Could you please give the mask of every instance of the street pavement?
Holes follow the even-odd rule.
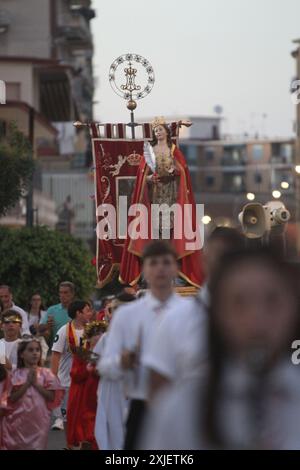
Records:
[[[63,431],[53,430],[55,431],[50,430],[49,432],[48,439],[48,444],[47,449],[50,450],[61,450],[66,447],[66,445],[65,432]]]

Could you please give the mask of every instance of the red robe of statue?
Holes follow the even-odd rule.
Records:
[[[136,182],[131,204],[144,204],[148,210],[148,239],[132,239],[128,236],[125,244],[120,269],[120,278],[121,282],[133,285],[138,282],[141,272],[141,258],[144,247],[151,241],[151,203],[149,193],[147,178],[152,173],[144,158],[143,158],[139,167],[137,175]],[[188,283],[197,287],[201,286],[203,282],[202,258],[201,249],[193,250],[188,249],[186,244],[192,241],[186,237],[183,228],[181,239],[172,238],[170,241],[173,245],[178,255],[180,269],[179,273]],[[196,207],[192,189],[189,171],[184,156],[174,144],[172,147],[172,155],[175,161],[176,173],[178,176],[178,183],[177,202],[182,208],[186,205],[191,205],[191,218],[189,218],[192,230],[196,231]],[[129,216],[128,226],[134,218]],[[179,222],[183,225],[183,219]]]
[[[94,370],[88,370],[86,361],[74,354],[71,372],[71,384],[69,394],[67,409],[67,443],[68,447],[79,447],[83,442],[91,444],[91,450],[98,450],[94,434],[95,421],[97,406],[97,392],[99,377]]]

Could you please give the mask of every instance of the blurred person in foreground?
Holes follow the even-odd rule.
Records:
[[[166,313],[177,308],[185,309],[187,300],[176,294],[173,289],[174,281],[178,273],[177,255],[172,246],[164,240],[150,242],[145,248],[143,255],[143,275],[149,289],[145,296],[127,305],[120,307],[113,316],[108,333],[103,354],[98,365],[98,370],[101,375],[113,380],[120,380],[126,387],[127,395],[130,400],[129,411],[127,422],[124,448],[128,450],[135,448],[141,425],[147,405],[149,381],[148,369],[144,365],[144,359],[157,327]]]
[[[205,276],[205,281],[199,293],[199,297],[208,308],[210,303],[209,286],[210,280],[219,263],[221,258],[227,253],[242,250],[246,245],[245,236],[235,228],[222,226],[217,226],[209,235],[203,247],[203,268]]]
[[[175,308],[166,314],[158,327],[152,343],[144,360],[145,365],[151,370],[150,381],[150,398],[154,397],[162,388],[178,384],[192,376],[196,376],[204,372],[208,357],[207,346],[207,311],[210,302],[208,288],[211,279],[221,259],[224,255],[243,248],[245,244],[244,236],[235,229],[224,227],[217,227],[208,238],[204,246],[203,255],[203,268],[206,276],[204,285],[198,294],[193,298],[188,299],[185,309]]]
[[[125,418],[128,404],[123,384],[120,380],[113,380],[104,376],[100,376],[100,380],[98,386],[97,397],[98,397],[95,427],[95,436],[100,450],[121,450],[124,441],[125,423]],[[126,292],[121,292],[111,301],[110,308],[109,323],[117,309],[123,305],[134,301],[136,297]],[[96,344],[93,351],[100,359],[103,354],[105,348],[107,337],[107,333],[105,333]]]
[[[158,401],[149,417],[141,443],[141,448],[150,449],[300,449],[300,380],[299,369],[291,362],[291,346],[294,339],[299,338],[299,299],[297,281],[290,267],[271,252],[264,250],[246,250],[223,258],[210,283],[211,304],[209,314],[209,344],[210,366],[206,376],[200,380],[190,380],[170,393],[156,397]]]

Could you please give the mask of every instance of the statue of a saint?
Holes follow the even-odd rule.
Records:
[[[163,118],[156,118],[152,123],[152,142],[144,144],[144,155],[139,167],[131,204],[142,204],[148,209],[147,232],[147,237],[133,238],[129,234],[125,244],[120,270],[120,280],[133,285],[138,282],[141,272],[140,260],[145,245],[154,239],[163,238],[168,238],[176,250],[180,266],[179,275],[191,285],[200,286],[203,280],[201,249],[191,249],[183,224],[189,224],[192,231],[196,233],[198,229],[196,221],[196,208],[188,168],[184,157],[180,150],[173,144],[169,127]],[[154,205],[161,206],[157,217],[153,217],[151,210]],[[179,214],[170,210],[174,204],[181,209]],[[178,238],[178,226],[182,230]],[[132,217],[129,222],[133,221]]]

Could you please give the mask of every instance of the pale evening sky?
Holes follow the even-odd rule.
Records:
[[[290,53],[295,47],[292,40],[300,37],[300,0],[294,0],[124,0],[92,0],[98,17],[91,21],[95,47],[94,72],[97,82],[95,97],[95,119],[107,122],[128,122],[129,118],[124,100],[113,93],[108,81],[109,67],[115,58],[128,52],[137,53],[147,58],[154,67],[156,82],[151,94],[139,102],[136,114],[137,121],[145,116],[160,115],[213,115],[213,107],[218,104],[224,108],[223,130],[227,133],[241,134],[246,131],[252,133],[258,131],[269,136],[292,136],[295,108],[291,101],[289,89],[291,80],[295,75],[295,62]],[[264,113],[268,118],[262,119]]]

